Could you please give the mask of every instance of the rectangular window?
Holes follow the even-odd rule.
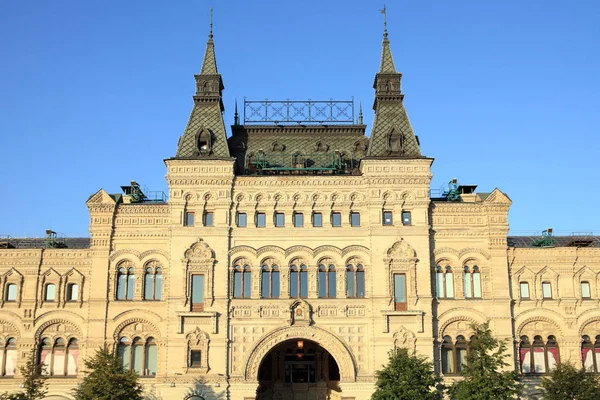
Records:
[[[411,212],[409,211],[402,211],[402,224],[405,225],[411,225]]]
[[[201,351],[199,350],[191,350],[190,353],[190,367],[197,368],[201,367]]]
[[[74,283],[71,283],[67,285],[66,301],[77,301],[78,299],[78,293],[79,291],[78,284]]]
[[[203,225],[209,227],[213,226],[213,222],[214,216],[213,212],[205,212],[204,215],[204,221]]]
[[[266,217],[265,213],[259,212],[257,212],[255,216],[255,221],[256,227],[262,228],[266,226]]]
[[[55,285],[53,284],[47,284],[45,288],[45,296],[44,300],[47,301],[54,301],[55,299]]]
[[[237,227],[246,227],[247,225],[247,214],[245,213],[237,213],[236,218],[236,223]]]
[[[589,282],[581,282],[581,295],[583,299],[587,299],[591,298],[591,293],[590,286]]]
[[[407,309],[406,288],[406,278],[405,274],[394,274],[394,295],[395,311],[404,311]]]
[[[393,215],[392,211],[383,211],[383,225],[385,226],[389,226],[393,225]]]
[[[321,227],[323,226],[322,213],[316,212],[315,211],[312,215],[313,223],[313,227]]]
[[[17,299],[17,285],[15,284],[8,284],[6,287],[6,301],[16,301]]]
[[[184,217],[184,226],[194,226],[194,219],[195,215],[194,212],[185,212]]]
[[[341,227],[341,213],[337,212],[332,212],[331,215],[331,223],[332,227]]]
[[[293,219],[294,227],[303,227],[303,214],[301,213],[294,213],[293,215]]]
[[[350,222],[352,227],[359,227],[360,225],[360,213],[356,212],[351,212],[350,215]]]
[[[542,285],[542,297],[545,299],[551,299],[552,297],[551,284],[548,282],[543,282]]]
[[[274,221],[275,227],[284,227],[285,223],[285,217],[284,213],[278,212],[277,211],[274,215]]]
[[[192,311],[204,311],[204,275],[192,275],[192,285],[191,289],[192,293],[191,297]]]
[[[530,297],[529,287],[529,283],[525,282],[520,282],[520,298],[523,299],[529,299]]]

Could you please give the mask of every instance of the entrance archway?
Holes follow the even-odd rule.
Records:
[[[341,382],[355,382],[357,369],[355,361],[350,349],[336,336],[327,330],[313,326],[293,326],[289,327],[280,327],[268,333],[258,340],[251,350],[245,364],[244,378],[246,382],[258,381],[259,368],[266,355],[275,347],[280,344],[289,340],[306,340],[316,342],[333,357],[339,368]]]
[[[342,391],[339,386],[340,374],[338,365],[334,358],[322,347],[314,341],[301,339],[289,339],[275,346],[267,353],[260,364],[258,377],[259,385],[257,392],[259,400],[294,399],[318,400],[328,398],[330,393]]]

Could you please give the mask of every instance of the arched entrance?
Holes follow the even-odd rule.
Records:
[[[319,400],[329,398],[332,392],[339,393],[340,370],[337,363],[332,355],[315,341],[303,339],[290,339],[276,345],[265,355],[260,364],[258,375],[259,385],[257,392],[259,400],[276,400],[280,399],[309,400]]]

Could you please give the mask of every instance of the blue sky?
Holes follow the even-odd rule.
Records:
[[[86,199],[101,188],[115,194],[132,179],[154,190],[166,190],[164,159],[173,156],[191,109],[195,74],[200,69],[208,31],[209,7],[214,6],[214,34],[218,67],[224,81],[225,123],[232,125],[234,99],[354,99],[362,102],[369,133],[372,119],[373,79],[379,64],[382,34],[381,4],[370,1],[275,1],[70,1],[3,1],[0,3],[0,157],[0,233],[15,236],[42,236],[48,227],[66,236],[88,236]],[[437,188],[455,176],[460,182],[477,184],[482,192],[498,187],[511,197],[510,225],[512,234],[529,234],[550,227],[565,235],[573,231],[600,231],[600,214],[596,196],[600,181],[598,162],[600,114],[600,3],[595,1],[499,1],[395,1],[387,3],[389,36],[397,69],[402,72],[406,107],[424,154],[434,158],[432,186]]]

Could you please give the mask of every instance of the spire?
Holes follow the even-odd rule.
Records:
[[[221,75],[217,72],[212,29],[212,7],[210,13],[210,27],[207,46],[200,74],[194,75],[196,82],[196,92],[194,96],[194,106],[183,134],[179,140],[176,158],[212,158],[229,159],[230,155],[227,143],[226,133],[222,114],[224,110],[222,95],[224,87]]]
[[[403,104],[404,95],[401,90],[401,82],[402,74],[396,71],[391,53],[387,30],[386,10],[385,6],[380,12],[384,14],[384,25],[383,46],[380,67],[374,81],[375,97],[373,108],[375,112],[375,117],[373,121],[367,156],[372,157],[395,158],[414,158],[421,157],[419,142],[413,131]]]
[[[396,71],[390,47],[390,43],[388,37],[387,27],[387,23],[386,6],[384,5],[383,9],[379,11],[384,15],[384,28],[382,48],[382,53],[381,57],[379,73],[396,73]]]
[[[235,99],[235,104],[234,121],[234,125],[239,125],[239,119],[238,108],[237,99]]]
[[[362,102],[359,102],[359,108],[358,123],[359,125],[363,125],[363,115],[362,106]]]
[[[213,29],[212,16],[213,10],[211,6],[210,13],[210,27],[206,49],[202,66],[200,74],[207,75],[209,74],[214,75],[218,74],[214,49],[213,34],[212,27]]]

